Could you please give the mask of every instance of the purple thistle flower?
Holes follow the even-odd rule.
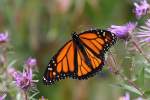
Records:
[[[116,36],[122,39],[126,39],[125,40],[129,38],[129,34],[133,32],[136,27],[137,24],[136,23],[132,23],[130,22],[126,24],[121,26],[113,25],[112,24],[110,28],[107,29],[110,31],[115,34],[116,34]]]
[[[2,96],[0,96],[0,100],[5,100],[5,99],[7,95],[5,94]]]
[[[45,96],[40,96],[42,97],[38,99],[41,100],[49,100],[44,97]]]
[[[13,78],[15,82],[16,85],[24,91],[26,91],[31,87],[34,85],[32,84],[39,81],[37,80],[32,80],[33,72],[32,74],[32,69],[30,68],[26,69],[24,69],[22,73],[13,69],[9,69],[11,70],[8,69],[8,72]]]
[[[28,67],[33,68],[37,65],[37,60],[34,58],[29,57],[26,62],[27,63],[25,63]]]
[[[120,97],[119,100],[130,100],[130,94],[128,93],[126,93],[125,96]]]
[[[12,67],[7,69],[8,74],[9,74],[13,77],[13,81],[14,80],[16,85],[24,91],[27,91],[30,87],[34,86],[33,83],[38,82],[38,80],[34,80],[32,79],[33,77],[32,67],[36,65],[36,59],[30,58],[26,61],[25,66],[23,72],[18,71],[13,68]]]
[[[146,43],[150,43],[150,19],[149,19],[145,22],[145,26],[141,26],[138,30],[138,32],[136,32],[136,37],[141,41],[139,41],[142,45]]]
[[[143,100],[143,98],[139,97],[135,100]]]
[[[15,81],[16,85],[25,91],[28,90],[29,87],[31,87],[32,81],[32,69],[30,70],[31,72],[29,72],[23,71],[23,73],[19,72],[14,72],[13,75],[15,77],[13,77]]]
[[[16,77],[14,75],[16,74],[13,74],[17,72],[15,68],[11,67],[9,68],[7,68],[7,73],[13,77]]]
[[[111,72],[113,72],[113,69],[111,65],[109,68],[110,73]]]
[[[0,43],[4,43],[8,41],[8,33],[7,32],[5,33],[0,33]]]
[[[134,3],[135,8],[134,11],[135,14],[138,19],[145,15],[149,12],[150,8],[150,6],[147,2],[146,0],[142,0],[138,3]]]
[[[124,97],[125,97],[125,100],[130,100],[130,96],[129,93],[126,93]]]
[[[44,100],[44,96],[42,96],[42,100]]]

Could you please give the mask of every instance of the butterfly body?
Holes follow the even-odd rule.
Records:
[[[76,32],[72,33],[72,40],[68,41],[58,52],[57,54],[52,57],[45,71],[43,78],[44,83],[47,84],[52,84],[56,81],[67,78],[67,77],[80,80],[82,79],[86,79],[96,74],[96,72],[100,71],[104,65],[104,56],[105,52],[109,49],[110,46],[114,44],[117,38],[116,38],[115,34],[105,30],[96,29],[94,30],[88,30],[78,34]]]

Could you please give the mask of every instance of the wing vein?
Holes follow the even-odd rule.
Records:
[[[89,39],[82,37],[82,39],[91,40],[97,39],[98,37],[97,38],[93,38]]]
[[[88,72],[86,68],[82,65],[82,60],[83,60],[79,52],[79,55],[81,59],[81,67],[82,67]]]
[[[71,46],[71,43],[70,46],[68,48],[67,52],[65,55],[58,63],[59,63],[60,61],[61,63],[65,56],[66,58],[66,55],[67,55],[69,50],[70,50]]]
[[[91,44],[93,44],[99,51],[99,48],[91,41],[90,40]]]
[[[81,69],[82,62],[81,60],[81,65],[80,66],[78,65],[80,69],[82,76],[83,74],[83,73]],[[82,57],[81,57],[79,49],[77,50],[79,54],[78,54],[82,60]]]
[[[68,68],[69,72],[70,71],[69,66],[68,57],[67,53],[68,54],[67,52],[66,56]]]
[[[87,50],[85,51],[89,54],[90,58],[95,58],[93,57],[92,57],[88,51]],[[95,62],[93,61],[94,62],[94,66],[96,66]],[[92,63],[92,59],[91,60]]]

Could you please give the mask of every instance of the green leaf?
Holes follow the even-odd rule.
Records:
[[[150,79],[150,67],[146,68],[145,69],[145,76],[143,77]]]
[[[150,90],[146,90],[144,93],[144,95],[147,95],[145,96],[150,97]]]
[[[150,73],[150,68],[145,68],[145,70],[149,75]]]
[[[139,85],[141,85],[139,86],[143,88],[144,86],[144,72],[145,68],[143,67],[139,72],[137,80],[138,84]]]
[[[18,60],[12,60],[8,65],[8,67],[12,67],[17,61]]]
[[[29,100],[34,100],[34,97],[38,94],[40,93],[38,91],[36,92],[31,96],[30,96]]]
[[[122,84],[123,88],[131,92],[135,93],[139,95],[142,95],[142,93],[134,87],[132,86],[128,86],[130,85],[123,84],[123,86]]]
[[[131,92],[139,95],[142,96],[142,94],[139,90],[132,86],[130,86],[126,84],[116,84],[111,86],[116,87],[118,87],[122,88]]]

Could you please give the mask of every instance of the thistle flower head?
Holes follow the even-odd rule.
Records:
[[[147,14],[150,10],[150,6],[147,2],[146,0],[142,0],[138,3],[134,3],[135,8],[134,11],[135,14],[138,19]]]
[[[1,96],[0,95],[0,100],[5,100],[5,99],[7,95],[5,94]]]
[[[143,100],[143,98],[139,97],[135,100]]]
[[[14,75],[16,74],[13,74],[17,72],[15,68],[11,67],[9,68],[7,68],[7,73],[13,77],[14,77],[16,76],[12,76]]]
[[[139,42],[143,45],[146,43],[150,43],[150,19],[148,19],[145,23],[145,25],[140,27],[138,30],[138,32],[136,32],[136,36],[140,41]]]
[[[113,25],[109,28],[107,29],[110,31],[115,34],[116,34],[116,36],[122,39],[126,39],[124,40],[128,39],[129,35],[129,34],[133,32],[136,26],[136,23],[132,23],[130,22],[126,24],[121,26]]]
[[[14,80],[16,85],[21,89],[24,91],[26,91],[31,87],[34,85],[32,84],[36,82],[39,80],[35,80],[31,79],[33,78],[33,72],[32,74],[33,70],[32,72],[32,66],[35,65],[35,61],[37,60],[33,59],[31,59],[31,58],[26,61],[29,63],[25,63],[29,65],[28,66],[24,67],[23,72],[17,71],[13,68],[9,68],[8,71],[8,73],[12,76]]]
[[[21,88],[21,89],[25,91],[28,90],[29,86],[30,88],[33,81],[32,80],[32,70],[31,68],[30,72],[28,72],[24,70],[23,73],[19,72],[14,72],[13,75],[14,80],[17,86]]]
[[[130,100],[130,94],[128,93],[126,93],[125,96],[120,97],[119,100]]]
[[[38,99],[41,100],[49,100],[44,97],[45,96],[40,96],[42,97]]]
[[[8,33],[7,32],[5,33],[0,33],[0,43],[4,43],[8,41]]]
[[[35,58],[33,58],[29,57],[26,62],[25,65],[26,63],[27,67],[29,67],[34,68],[37,64],[37,62]]]

